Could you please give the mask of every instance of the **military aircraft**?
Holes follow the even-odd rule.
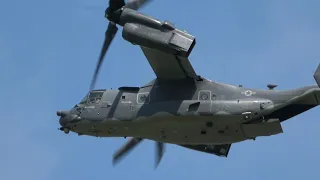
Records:
[[[187,148],[220,156],[227,157],[232,144],[253,139],[257,137],[274,135],[284,132],[280,123],[319,105],[320,97],[320,64],[314,75],[317,85],[303,87],[291,90],[275,90],[276,85],[268,85],[268,89],[253,89],[221,83],[211,81],[197,74],[193,68],[188,58],[196,42],[195,37],[176,27],[167,21],[161,21],[136,11],[148,1],[144,0],[129,1],[126,5],[124,0],[111,0],[104,16],[110,21],[105,36],[105,40],[88,94],[70,110],[63,110],[56,112],[60,119],[61,130],[68,134],[70,130],[80,135],[103,137],[133,137],[113,156],[113,163],[117,162],[145,138],[156,142],[156,167],[159,163],[164,153],[164,143],[175,144]],[[117,90],[93,89],[101,65],[107,50],[118,30],[117,25],[123,26],[122,37],[129,42],[140,47],[156,75],[156,79],[140,87],[121,87]]]

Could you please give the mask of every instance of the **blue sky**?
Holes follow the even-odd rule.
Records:
[[[112,154],[126,141],[122,138],[107,138],[79,137],[74,134],[66,135],[57,130],[59,126],[55,111],[61,109],[69,109],[82,99],[87,92],[102,43],[107,22],[104,18],[104,10],[109,2],[100,0],[27,0],[0,1],[0,63],[1,101],[0,105],[1,121],[0,142],[0,179],[6,180],[13,179],[39,180],[68,179],[151,179],[155,180],[172,179],[248,179],[299,179],[304,178],[319,179],[320,143],[319,144],[320,109],[316,108],[283,123],[284,133],[276,136],[259,138],[255,141],[248,141],[232,145],[228,158],[222,158],[186,149],[173,145],[167,145],[165,155],[158,169],[154,171],[154,142],[146,141],[140,145],[115,168],[111,163]],[[229,0],[225,1],[207,0],[198,1],[180,0],[155,0],[141,11],[163,20],[169,20],[178,27],[185,30],[197,37],[197,43],[190,57],[192,63],[197,73],[214,81],[265,89],[268,83],[278,84],[278,89],[290,89],[315,83],[312,76],[320,60],[320,13],[319,9],[320,1],[314,0],[270,0],[266,1],[244,0]],[[123,85],[140,86],[156,77],[140,49],[123,40],[120,32],[111,47],[97,83],[97,88],[116,88]]]

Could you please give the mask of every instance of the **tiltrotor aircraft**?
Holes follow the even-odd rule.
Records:
[[[80,135],[103,137],[133,137],[120,150],[115,153],[113,160],[116,162],[144,139],[156,141],[157,158],[156,165],[158,165],[164,152],[164,142],[220,156],[227,157],[232,143],[253,139],[257,137],[275,135],[283,132],[281,122],[285,121],[318,105],[320,100],[320,65],[314,75],[317,85],[304,87],[291,90],[273,90],[277,85],[268,85],[269,89],[263,90],[253,89],[214,82],[200,76],[196,73],[190,63],[188,58],[195,44],[195,37],[184,31],[178,29],[168,22],[162,22],[152,17],[137,12],[138,8],[145,4],[146,0],[129,1],[126,5],[124,0],[110,0],[105,16],[110,21],[105,36],[105,40],[89,92],[77,105],[70,110],[64,110],[56,112],[60,118],[61,130],[68,134],[70,130]],[[123,26],[122,37],[131,43],[140,46],[152,68],[157,78],[141,87],[121,87],[116,90],[93,90],[97,75],[107,50],[117,32],[117,24]]]

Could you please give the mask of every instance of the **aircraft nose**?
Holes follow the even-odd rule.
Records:
[[[69,112],[70,111],[66,111],[60,110],[59,112],[58,110],[56,114],[58,114],[56,115],[60,117],[59,122],[62,127],[64,127],[68,124],[68,120],[67,116]]]
[[[61,125],[63,127],[64,127],[68,124],[68,120],[66,118],[62,117],[59,119],[60,126]]]

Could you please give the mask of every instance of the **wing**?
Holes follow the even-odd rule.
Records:
[[[191,149],[207,153],[212,154],[223,157],[227,157],[230,149],[231,148],[231,144],[223,144],[221,145],[180,145],[180,146]]]
[[[158,50],[145,47],[141,46],[141,48],[152,68],[156,75],[158,79],[163,80],[176,80],[188,78],[198,79],[199,77],[194,70],[188,58],[188,57],[179,56],[169,53],[162,52]]]
[[[174,28],[170,23],[166,22],[163,23],[159,22],[159,27],[151,27],[157,25],[144,25],[132,23],[126,23],[124,26],[122,35],[124,39],[131,43],[135,45],[139,45],[150,64],[156,75],[159,80],[178,80],[187,78],[200,79],[197,75],[192,66],[188,58],[194,47],[196,43],[195,37],[191,35],[184,31]],[[151,22],[157,22],[156,20]]]

